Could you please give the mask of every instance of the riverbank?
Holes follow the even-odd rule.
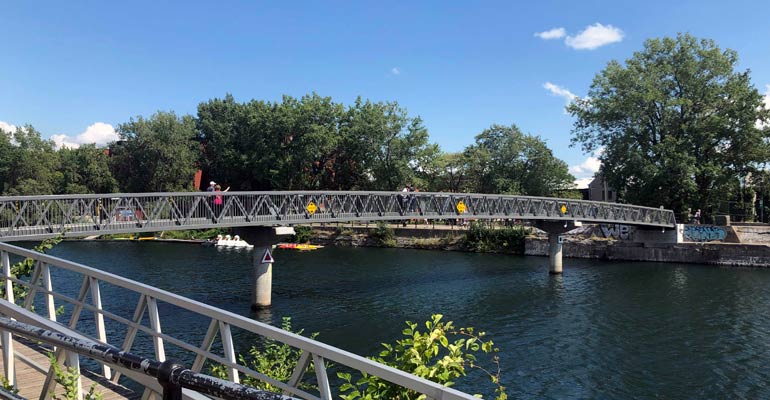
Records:
[[[755,267],[770,268],[770,245],[762,243],[725,243],[721,242],[689,243],[639,243],[613,239],[570,237],[568,235],[563,245],[563,257],[568,258],[575,258],[620,261],[642,261],[703,264],[725,266]],[[361,226],[313,227],[311,242],[331,246],[376,247],[386,247],[451,251],[470,251],[464,242],[468,227],[420,225],[405,227],[390,225],[394,237],[386,243],[374,233],[377,228]],[[520,251],[508,249],[491,250],[484,252],[519,254],[548,257],[548,239],[534,231],[523,239],[523,247]]]

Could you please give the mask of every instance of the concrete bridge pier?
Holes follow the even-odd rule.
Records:
[[[272,292],[272,262],[263,262],[262,258],[265,254],[265,251],[270,251],[272,247],[266,247],[254,252],[252,275],[251,309],[256,309],[268,307],[272,304],[271,298]]]
[[[244,228],[235,228],[234,233],[238,234],[242,239],[255,246],[253,252],[253,265],[251,277],[252,284],[251,299],[251,309],[257,309],[270,307],[272,303],[272,273],[273,261],[272,256],[266,260],[266,252],[271,253],[274,244],[280,242],[280,237],[295,234],[294,227],[246,227]]]
[[[535,223],[536,227],[548,233],[549,247],[549,274],[561,274],[563,270],[563,264],[562,259],[563,251],[563,247],[559,237],[564,233],[582,224],[578,221],[564,221],[540,220]]]
[[[549,245],[549,263],[550,267],[549,272],[551,274],[562,274],[562,244],[559,240],[560,238],[560,234],[554,233],[548,233]]]

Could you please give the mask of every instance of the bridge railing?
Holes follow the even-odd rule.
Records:
[[[29,311],[16,307],[4,300],[0,300],[0,304],[10,317],[0,317],[0,331],[3,336],[15,335],[50,346],[55,359],[62,358],[67,360],[66,367],[80,374],[80,361],[78,355],[100,361],[114,368],[141,374],[154,378],[163,389],[162,398],[170,400],[182,400],[183,388],[229,400],[291,400],[291,397],[257,389],[191,371],[178,362],[170,360],[163,362],[122,351],[112,346],[99,343],[45,319]],[[15,357],[13,340],[3,341],[4,358],[9,360]],[[6,363],[6,378],[11,386],[17,386],[14,377],[14,362]],[[76,389],[78,398],[83,399],[83,392],[80,380]],[[40,395],[47,394],[44,388]]]
[[[473,399],[470,395],[429,381],[311,339],[135,281],[79,264],[0,242],[0,259],[3,269],[3,291],[6,301],[0,304],[0,313],[10,316],[17,315],[20,309],[31,311],[95,341],[162,362],[172,358],[188,362],[193,372],[200,372],[214,365],[224,366],[230,381],[237,382],[248,376],[268,384],[289,396],[305,399],[331,399],[334,395],[334,380],[329,378],[328,362],[334,363],[336,369],[359,371],[426,395],[430,399]],[[245,353],[251,345],[265,344],[265,339],[286,344],[302,353],[288,380],[281,381],[254,370],[240,360],[236,353]],[[156,381],[150,381],[134,371],[102,363],[100,375],[117,382],[121,374],[145,387],[146,397],[163,391]],[[15,279],[11,273],[11,262],[22,258],[34,259],[35,265],[30,280]],[[26,288],[26,296],[15,299],[13,287]],[[312,364],[313,376],[305,376]],[[11,338],[3,335],[3,345],[8,342]]]
[[[38,239],[63,234],[71,236],[208,228],[212,227],[263,226],[326,222],[469,218],[482,219],[513,219],[568,220],[603,223],[615,223],[662,227],[672,227],[676,224],[674,213],[670,210],[622,204],[541,197],[463,193],[396,192],[275,191],[271,192],[196,192],[0,197],[0,240]]]

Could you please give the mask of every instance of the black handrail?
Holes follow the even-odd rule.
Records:
[[[24,323],[5,317],[0,317],[0,323],[1,329],[10,331],[14,334],[30,339],[46,342],[108,364],[117,365],[139,372],[157,379],[163,388],[163,400],[182,400],[182,387],[228,400],[287,400],[292,398],[287,396],[254,388],[192,371],[176,360],[159,361],[142,357],[128,352],[121,351],[116,347],[96,342],[83,338],[78,338]]]

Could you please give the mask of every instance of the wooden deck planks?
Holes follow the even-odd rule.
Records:
[[[20,390],[18,395],[31,400],[39,399],[45,380],[46,375],[23,359],[20,355],[25,357],[35,364],[47,370],[49,363],[45,348],[32,342],[14,337],[14,349],[17,354],[16,359],[16,370],[17,384]],[[97,383],[96,391],[103,394],[103,400],[141,399],[141,393],[136,393],[122,386],[112,383],[95,373],[85,370],[81,370],[83,392],[87,393],[93,383]],[[63,395],[63,387],[57,384],[55,394]],[[0,356],[0,368],[3,372],[1,376],[5,376],[5,367]]]

